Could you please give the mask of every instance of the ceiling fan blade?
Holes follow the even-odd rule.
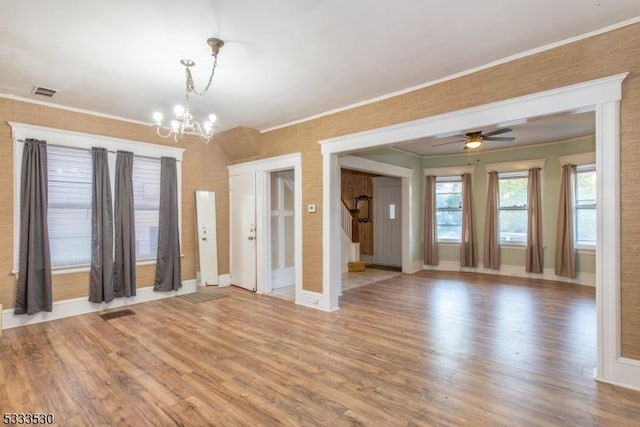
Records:
[[[464,135],[458,131],[454,131],[456,132],[449,132],[436,135],[432,138],[438,139],[452,137],[459,137],[461,138],[465,136],[466,135]]]
[[[515,140],[515,137],[487,137],[483,139],[486,141],[494,141],[509,142]]]
[[[452,141],[444,143],[438,144],[433,145],[432,147],[436,147],[450,144],[463,142],[467,140],[462,140]]]
[[[497,129],[484,134],[483,133],[483,138],[485,139],[489,139],[486,137],[488,137],[505,133],[514,131],[510,128],[503,128],[501,129]]]

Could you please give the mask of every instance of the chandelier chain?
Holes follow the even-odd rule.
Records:
[[[190,66],[186,66],[186,97],[188,101],[190,95],[188,94],[193,93],[198,96],[204,96],[212,84],[212,80],[214,76],[217,64],[217,55],[214,55],[214,61],[212,69],[206,86],[203,91],[197,91],[195,88],[195,84],[190,70]]]

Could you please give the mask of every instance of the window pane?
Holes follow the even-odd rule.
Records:
[[[460,240],[461,236],[461,220],[462,214],[461,210],[450,210],[446,211],[436,211],[437,229],[437,236],[439,240],[445,239],[446,240]]]
[[[451,177],[449,178],[441,178],[443,181],[437,181],[435,186],[436,192],[436,213],[437,235],[438,240],[460,241],[461,235],[461,220],[462,194],[461,196],[462,186],[461,179],[457,177]]]
[[[500,241],[507,243],[511,242],[516,243],[522,243],[526,242],[527,228],[527,210],[521,209],[517,210],[500,210],[499,214],[500,234]]]
[[[462,201],[461,192],[461,182],[436,182],[436,208],[461,208]]]
[[[595,245],[596,241],[596,174],[592,164],[591,165],[579,166],[576,175],[576,215],[575,219],[576,243],[584,245]]]
[[[582,209],[577,209],[576,222],[576,240],[578,244],[595,245],[596,241],[596,208],[584,208]]]
[[[519,177],[515,178],[499,178],[499,195],[500,207],[526,207],[527,203],[527,191],[528,177]]]
[[[92,160],[91,153],[85,150],[52,146],[47,146],[48,175],[48,219],[51,262],[52,267],[56,267],[89,264],[91,260],[91,226],[92,204]]]
[[[160,186],[160,159],[154,159],[134,156],[132,176],[134,196],[135,216],[136,254],[136,259],[139,260],[156,258],[158,239],[159,208]]]
[[[595,171],[590,171],[586,172],[578,172],[576,175],[576,206],[595,205],[596,201],[596,176]]]

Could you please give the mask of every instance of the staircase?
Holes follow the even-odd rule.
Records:
[[[345,273],[349,271],[349,263],[358,263],[360,260],[359,225],[358,218],[359,209],[349,209],[343,199],[342,201],[341,222],[343,232],[342,235],[342,272]]]

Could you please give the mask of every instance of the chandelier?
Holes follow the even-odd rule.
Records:
[[[217,64],[219,51],[225,43],[221,40],[216,38],[208,38],[207,43],[211,48],[213,59],[213,64],[207,84],[203,91],[196,91],[195,86],[190,68],[194,66],[195,62],[190,59],[183,59],[179,62],[185,67],[185,89],[186,107],[179,105],[174,106],[174,113],[175,117],[170,121],[168,132],[162,132],[163,124],[163,114],[159,112],[153,113],[154,126],[156,130],[157,135],[163,138],[168,138],[172,137],[176,143],[186,134],[193,134],[199,136],[203,142],[208,143],[213,135],[217,118],[215,114],[209,114],[206,121],[202,125],[195,120],[190,110],[190,93],[199,96],[204,96],[211,85]]]

